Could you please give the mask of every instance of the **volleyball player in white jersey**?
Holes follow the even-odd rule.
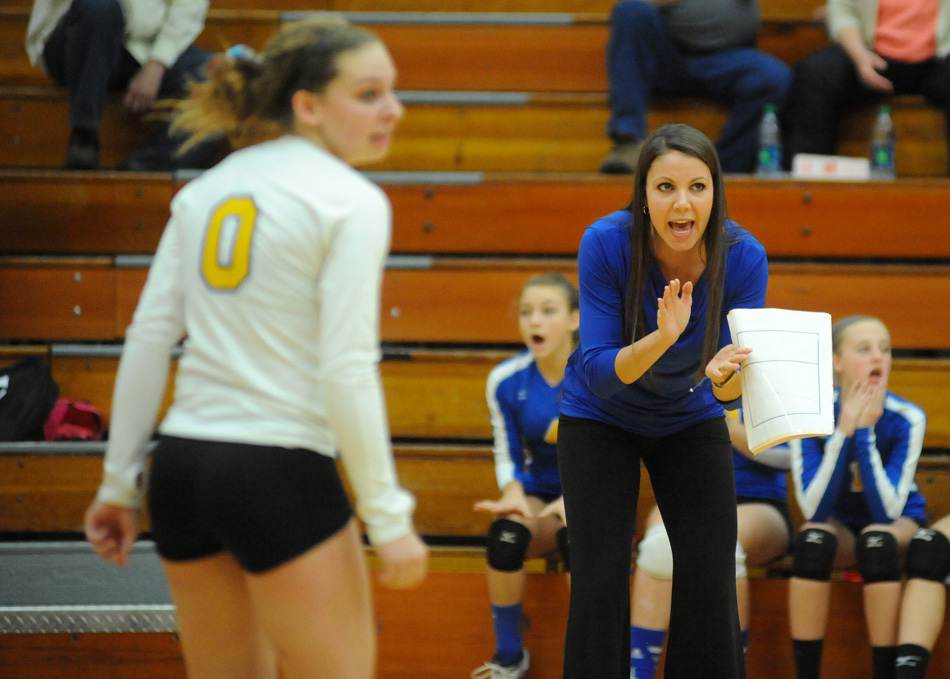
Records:
[[[149,486],[150,527],[170,585],[189,676],[197,678],[369,679],[374,673],[376,651],[370,589],[357,525],[333,460],[338,450],[356,497],[356,509],[382,562],[381,582],[394,588],[418,585],[426,573],[426,549],[412,527],[413,499],[396,480],[378,368],[380,284],[390,236],[390,208],[385,195],[350,166],[382,158],[403,110],[394,93],[395,66],[375,35],[332,16],[285,25],[258,56],[246,51],[216,66],[175,113],[174,125],[196,142],[215,134],[253,136],[262,124],[278,124],[284,135],[241,149],[186,186],[172,201],[171,213],[129,330],[116,381],[104,479],[85,521],[88,539],[105,559],[123,565],[136,534],[138,513],[145,489],[146,452],[168,372],[170,349],[186,334],[172,406],[160,426]]]

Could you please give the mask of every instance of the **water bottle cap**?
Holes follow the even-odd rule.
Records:
[[[764,109],[766,113],[775,113],[777,109],[776,105],[771,103],[765,105]]]
[[[884,114],[890,114],[891,110],[891,109],[890,105],[886,104],[882,104],[879,108],[879,113]]]

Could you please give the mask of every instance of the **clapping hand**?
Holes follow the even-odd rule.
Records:
[[[676,341],[685,329],[689,321],[691,309],[693,284],[690,280],[681,286],[679,279],[672,279],[664,289],[663,297],[657,299],[657,325],[661,336],[671,344]]]

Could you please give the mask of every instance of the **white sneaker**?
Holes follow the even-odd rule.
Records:
[[[471,673],[471,679],[523,679],[527,675],[530,664],[528,649],[522,649],[522,655],[521,659],[517,664],[509,666],[503,666],[490,662],[485,663]]]

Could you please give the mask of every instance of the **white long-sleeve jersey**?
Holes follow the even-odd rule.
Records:
[[[384,193],[352,168],[301,137],[288,136],[239,151],[183,188],[172,201],[171,218],[164,232],[126,338],[115,387],[110,435],[100,499],[127,506],[140,505],[147,449],[163,391],[172,347],[187,333],[177,375],[174,402],[159,428],[162,433],[184,437],[312,449],[331,457],[339,451],[372,543],[386,543],[410,532],[414,499],[397,484],[378,368],[380,286],[391,230],[390,206]]]

